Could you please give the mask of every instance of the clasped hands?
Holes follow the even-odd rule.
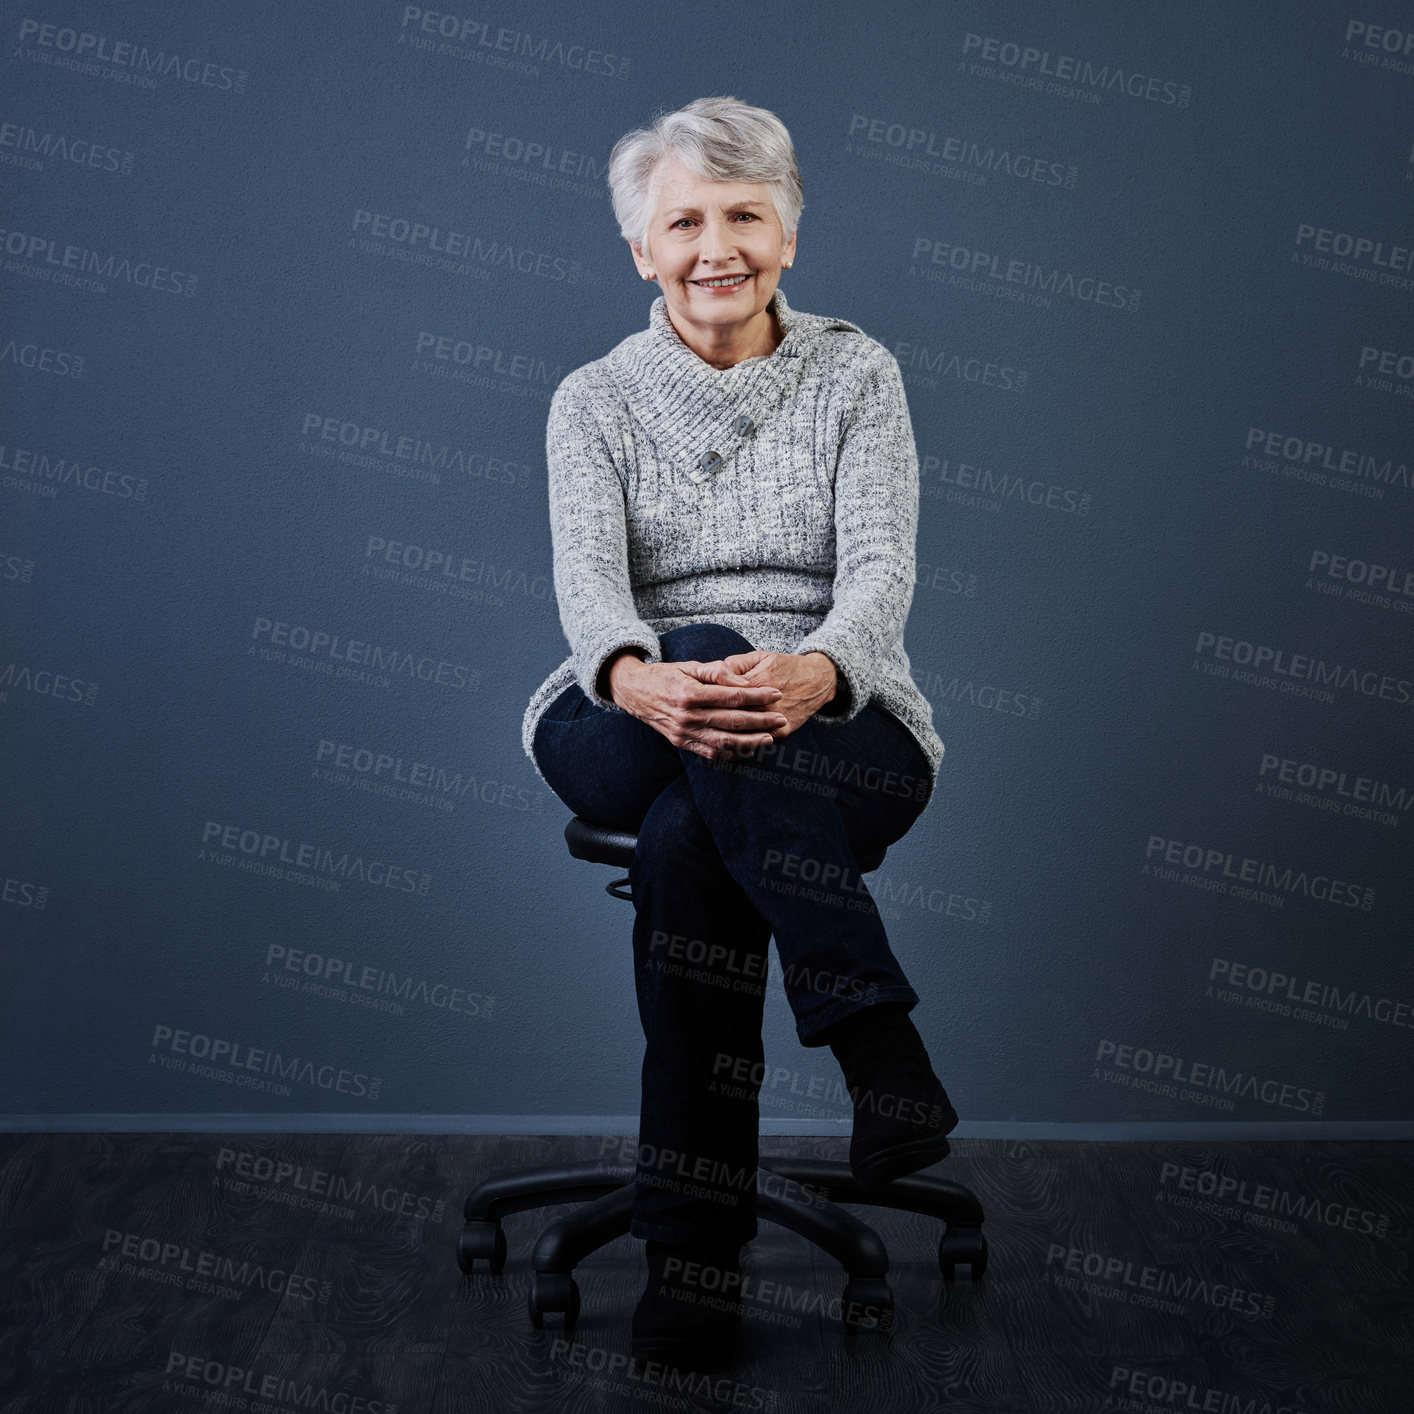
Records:
[[[615,703],[661,733],[671,743],[712,760],[734,757],[787,736],[836,695],[839,678],[833,659],[818,651],[800,655],[756,649],[709,662],[648,663],[626,649],[611,660],[608,669],[609,695]]]

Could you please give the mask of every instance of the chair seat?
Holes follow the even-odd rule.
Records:
[[[604,826],[576,815],[565,826],[565,838],[572,857],[586,861],[628,868],[632,864],[636,848],[636,833]],[[886,854],[886,846],[859,858],[855,862],[861,873],[871,872],[881,866]]]

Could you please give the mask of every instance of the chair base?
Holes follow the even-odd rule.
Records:
[[[971,1190],[947,1180],[913,1174],[873,1189],[862,1189],[845,1162],[771,1157],[758,1165],[756,1215],[805,1237],[841,1264],[848,1278],[842,1296],[842,1320],[847,1328],[888,1330],[892,1325],[893,1297],[887,1282],[888,1254],[876,1230],[837,1205],[844,1203],[885,1207],[937,1217],[944,1225],[937,1252],[942,1278],[952,1281],[958,1268],[968,1268],[972,1280],[981,1280],[988,1262],[981,1204]],[[530,1322],[540,1330],[548,1314],[559,1313],[567,1332],[577,1323],[580,1300],[573,1269],[593,1252],[630,1231],[634,1185],[633,1167],[585,1163],[521,1171],[489,1177],[467,1197],[464,1208],[465,1225],[456,1250],[461,1271],[472,1274],[478,1261],[485,1261],[493,1274],[503,1270],[508,1253],[500,1219],[513,1213],[570,1202],[585,1205],[547,1224],[532,1251],[533,1280],[528,1299]]]

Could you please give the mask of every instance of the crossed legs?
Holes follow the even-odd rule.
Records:
[[[820,1045],[825,1028],[871,1004],[894,1001],[911,1009],[918,1001],[889,946],[881,920],[854,860],[903,836],[927,803],[927,762],[910,732],[872,703],[848,723],[827,725],[814,718],[771,747],[714,762],[677,746],[632,715],[599,708],[574,685],[550,706],[536,732],[535,759],[556,793],[579,815],[638,833],[631,877],[635,905],[633,944],[636,992],[645,1041],[633,1234],[662,1241],[747,1240],[754,1236],[761,1031],[770,937],[774,935],[801,1044]],[[754,646],[730,627],[710,622],[685,625],[660,636],[664,661],[712,661]]]

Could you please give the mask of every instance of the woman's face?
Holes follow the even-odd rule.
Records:
[[[699,177],[671,153],[659,165],[649,186],[654,199],[646,250],[631,242],[634,260],[641,274],[651,272],[661,287],[674,324],[691,326],[708,337],[747,331],[774,295],[783,261],[794,258],[795,234],[787,240],[770,201],[766,183],[713,182]],[[746,277],[722,288],[705,285],[702,281],[721,276]]]

